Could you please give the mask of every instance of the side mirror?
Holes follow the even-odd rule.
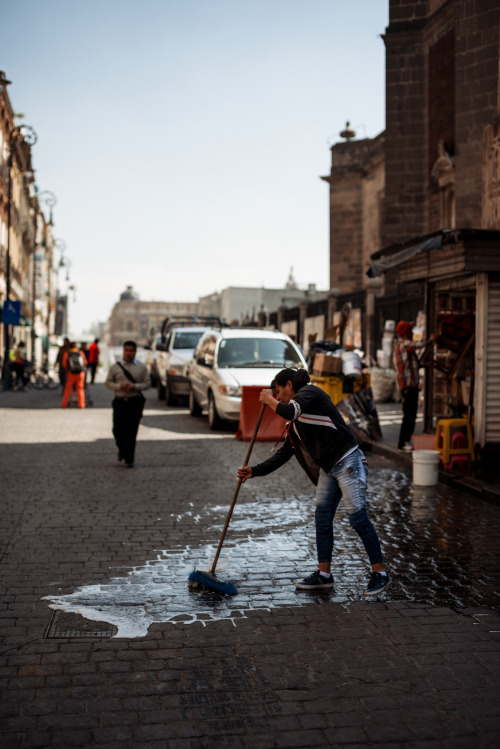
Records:
[[[205,356],[199,356],[196,361],[200,366],[204,366],[208,368],[213,368],[213,362],[207,360]]]

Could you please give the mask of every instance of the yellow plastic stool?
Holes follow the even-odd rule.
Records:
[[[452,419],[442,419],[438,421],[436,429],[435,442],[435,449],[441,453],[442,461],[444,465],[449,464],[451,456],[458,455],[469,455],[472,463],[475,459],[473,444],[473,440],[471,427],[467,418],[454,418]],[[465,431],[465,435],[467,442],[467,446],[460,448],[452,448],[452,438],[455,431]]]

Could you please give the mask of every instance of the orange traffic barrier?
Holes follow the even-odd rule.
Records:
[[[252,437],[261,406],[259,399],[259,395],[261,391],[265,386],[244,386],[242,389],[242,398],[239,425],[236,435],[236,439],[240,439],[246,441],[250,441]],[[259,430],[257,437],[257,441],[278,441],[283,434],[286,424],[285,420],[268,407],[266,407]]]

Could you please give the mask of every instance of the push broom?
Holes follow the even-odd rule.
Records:
[[[238,592],[236,588],[232,583],[223,581],[218,578],[215,573],[217,564],[234,508],[243,481],[240,477],[238,481],[222,532],[216,553],[209,571],[195,570],[189,575],[188,582],[188,586],[192,588],[201,587],[212,589],[228,595],[233,595]],[[257,420],[251,441],[242,467],[247,467],[265,409],[265,404],[262,404]]]

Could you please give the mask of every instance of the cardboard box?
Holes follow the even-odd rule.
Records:
[[[342,358],[320,353],[316,353],[314,359],[312,372],[316,375],[321,376],[326,376],[332,374],[337,374],[342,372]]]

